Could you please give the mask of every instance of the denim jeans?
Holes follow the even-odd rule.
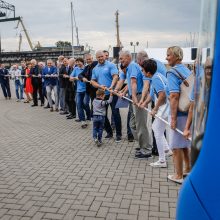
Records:
[[[114,95],[113,98],[113,100],[111,104],[109,105],[111,106],[112,114],[114,118],[115,125],[116,131],[116,135],[117,137],[121,137],[122,135],[122,130],[121,119],[120,112],[118,108],[115,108],[118,98],[118,97]],[[108,111],[108,107],[107,105],[106,110],[105,125],[105,129],[107,133],[112,135],[113,133],[109,120],[107,116]],[[106,98],[104,99],[108,100],[109,99],[109,95],[108,95],[104,97]]]
[[[105,120],[105,116],[98,115],[94,115],[93,118],[93,138],[95,139],[99,138],[98,139],[101,143],[102,137],[102,136]]]
[[[17,99],[22,99],[23,97],[23,84],[21,84],[20,80],[15,80],[15,84],[16,94]],[[20,91],[20,96],[19,93],[19,89]]]
[[[89,103],[90,99],[89,94],[88,94],[85,92],[77,92],[76,100],[78,115],[80,121],[85,121],[85,115],[84,110],[85,110],[87,118],[87,120],[91,120],[91,113]]]

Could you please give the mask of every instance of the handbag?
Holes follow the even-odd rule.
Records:
[[[168,118],[168,117],[170,110],[170,106],[168,98],[166,98],[166,103],[160,106],[158,110],[156,115],[159,117],[163,118],[164,119]],[[154,90],[155,98],[155,102],[157,102],[158,96],[158,95],[155,89]],[[158,76],[162,82],[164,86],[165,89],[166,86],[160,75],[158,75]]]
[[[195,75],[191,74],[187,77],[184,77],[177,69],[173,68],[172,68],[177,74],[174,73],[178,78],[182,80],[182,83],[180,85],[180,94],[178,106],[178,111],[183,112],[188,112],[190,105],[190,100],[189,95],[191,92],[193,88],[194,82],[194,76]]]

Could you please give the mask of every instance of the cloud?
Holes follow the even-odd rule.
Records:
[[[97,0],[90,1],[86,0],[73,0],[77,25],[79,28],[79,35],[81,44],[87,43],[95,49],[106,48],[110,45],[114,46],[116,42],[115,13],[118,8],[119,12],[120,32],[121,41],[126,47],[131,48],[129,45],[130,41],[136,41],[140,42],[139,48],[145,48],[148,41],[149,47],[164,47],[174,43],[184,47],[187,35],[189,36],[189,32],[199,32],[199,19],[201,0],[178,0],[135,0],[113,0],[109,1]],[[52,45],[59,40],[66,40],[71,41],[70,5],[70,1],[50,0],[40,0],[36,1],[32,0],[6,0],[16,6],[16,15],[23,17],[24,22],[32,41],[35,42],[40,41],[42,45]],[[18,35],[22,29],[15,30],[16,22],[9,23],[0,23],[0,29],[2,37],[2,47],[6,50],[16,50],[18,47]],[[28,49],[28,46],[24,39],[24,43],[21,49]]]

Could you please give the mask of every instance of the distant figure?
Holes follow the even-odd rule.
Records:
[[[89,103],[90,102],[90,98],[88,94],[86,92],[86,83],[85,83],[80,80],[78,80],[78,76],[84,69],[84,62],[83,58],[77,58],[76,61],[76,66],[70,76],[70,80],[72,81],[76,81],[77,79],[77,85],[76,102],[78,114],[79,119],[76,121],[81,122],[81,126],[82,128],[86,128],[87,126],[86,120],[91,120],[91,115]],[[84,110],[86,113],[86,117],[85,119],[85,115]]]
[[[91,81],[92,75],[92,71],[94,68],[98,63],[97,61],[93,61],[93,58],[91,54],[86,54],[85,57],[87,65],[85,67],[82,73],[79,74],[78,78],[84,82],[88,82],[86,84],[86,93],[90,96],[91,102],[91,104],[96,96],[96,94],[97,88],[93,87],[88,81]],[[91,105],[91,117],[93,113],[93,105]]]
[[[60,108],[61,112],[60,113],[61,115],[66,114],[68,114],[66,102],[65,103],[66,86],[68,80],[70,80],[64,77],[66,75],[67,77],[68,73],[68,59],[66,58],[65,57],[62,61],[62,63],[58,65],[62,65],[61,66],[59,69],[59,94]]]
[[[17,102],[21,101],[21,100],[23,97],[23,85],[22,80],[21,71],[19,70],[17,65],[13,65],[11,71],[10,70],[11,77],[15,82],[15,88],[17,100]]]
[[[74,58],[70,58],[68,62],[69,63],[67,73],[69,75],[64,75],[64,77],[67,77],[66,90],[65,97],[65,101],[67,105],[69,110],[69,114],[66,116],[68,120],[76,118],[76,103],[75,99],[76,95],[76,89],[75,82],[70,81],[69,78],[70,74],[72,73],[75,66],[75,60]]]
[[[97,90],[96,94],[96,98],[93,101],[93,138],[95,143],[99,146],[102,144],[102,135],[104,127],[106,112],[106,106],[110,104],[112,102],[113,98],[112,92],[108,100],[105,101],[105,92],[102,90]]]
[[[44,98],[42,92],[42,85],[41,70],[37,64],[37,61],[34,59],[32,59],[31,62],[31,66],[30,75],[32,78],[33,94],[33,103],[32,107],[38,106],[38,92],[40,97],[41,102],[41,106],[44,106]]]
[[[44,81],[46,88],[47,95],[47,99],[49,103],[50,107],[50,111],[53,112],[54,108],[53,110],[52,94],[52,90],[54,92],[55,102],[55,111],[59,112],[58,107],[58,102],[57,85],[57,68],[51,64],[53,64],[53,61],[50,59],[48,59],[47,62],[47,64],[42,71],[42,76],[44,77]]]
[[[5,68],[4,64],[1,64],[0,62],[0,82],[3,93],[4,96],[6,100],[9,99],[11,99],[11,93],[10,88],[9,77],[5,75],[9,75],[9,73],[7,69]]]
[[[105,56],[105,60],[109,61],[109,52],[107,50],[103,50],[104,56]]]
[[[25,70],[25,74],[26,78],[25,76],[24,90],[26,95],[26,99],[24,103],[28,103],[32,100],[33,96],[32,98],[33,94],[33,90],[32,81],[31,83],[32,79],[30,75],[31,64],[29,63],[28,63],[26,68]]]

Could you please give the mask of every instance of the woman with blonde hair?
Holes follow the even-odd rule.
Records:
[[[178,109],[179,101],[181,90],[181,85],[183,81],[182,79],[188,78],[192,74],[190,70],[186,66],[182,64],[183,55],[183,51],[180,47],[176,46],[172,46],[167,49],[167,55],[166,59],[171,68],[167,73],[168,86],[170,94],[170,121],[171,125],[170,136],[170,147],[173,152],[173,157],[175,172],[173,175],[168,175],[168,179],[174,182],[179,183],[183,183],[183,176],[188,174],[190,170],[190,149],[191,144],[189,140],[187,140],[175,130],[177,128],[183,131],[185,127],[187,119],[188,112],[183,112]],[[183,169],[183,161],[185,164],[185,169]],[[180,74],[182,77],[181,79]]]

